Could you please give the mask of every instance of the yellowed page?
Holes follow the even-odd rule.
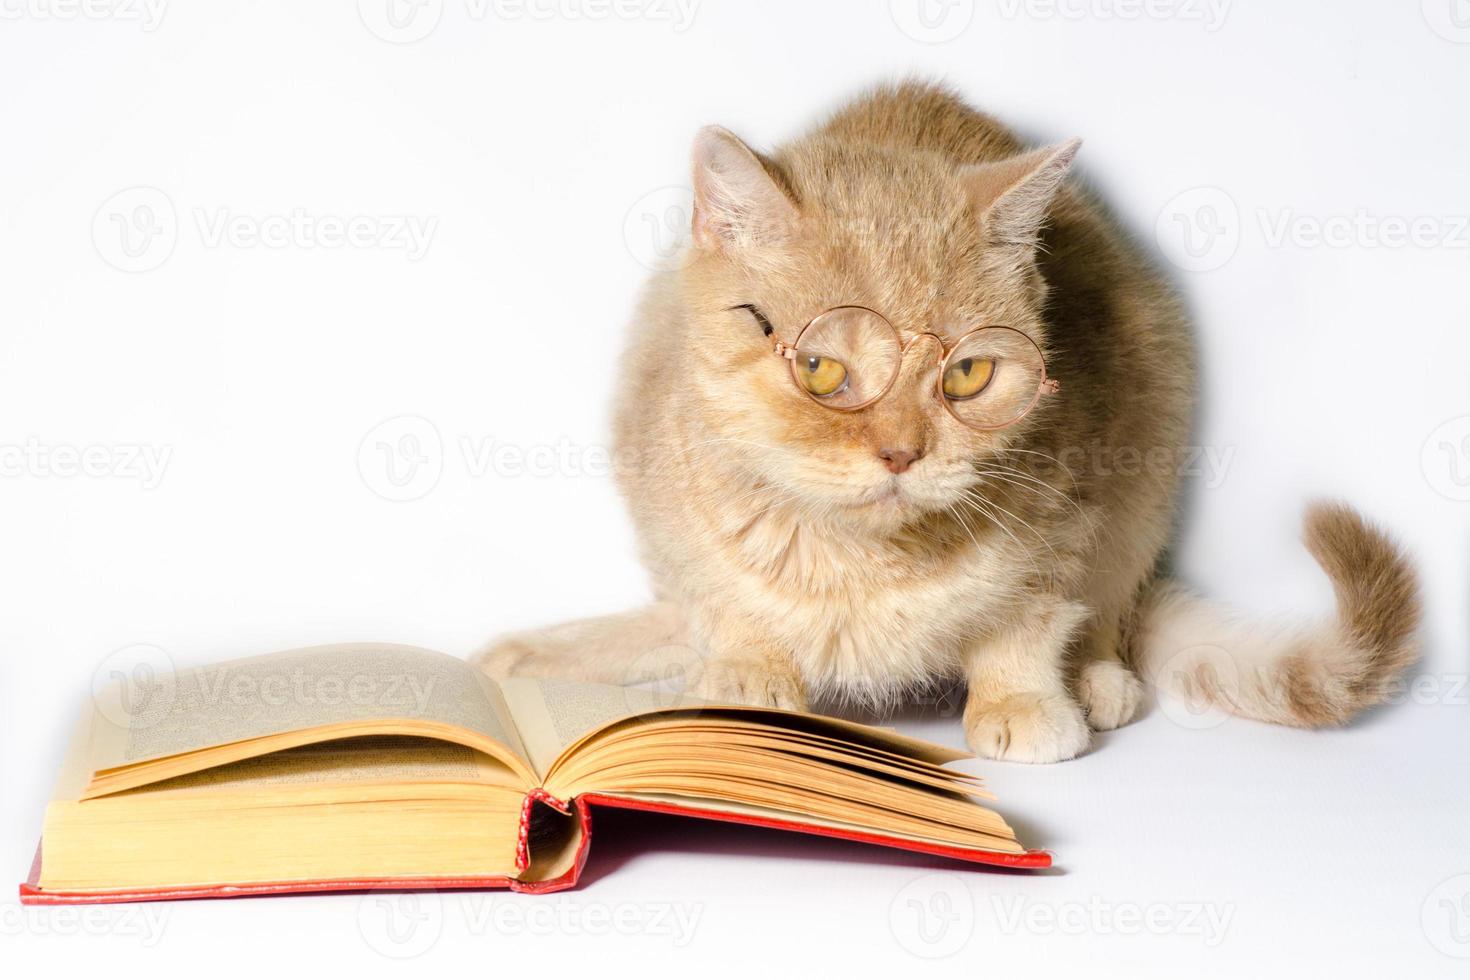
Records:
[[[133,795],[191,791],[259,794],[287,790],[293,798],[309,787],[372,784],[487,784],[521,789],[521,780],[502,763],[467,747],[428,739],[400,736],[366,736],[311,744],[227,764],[154,783],[145,787],[117,794],[117,798]]]
[[[798,733],[819,729],[838,733],[846,741],[938,765],[966,758],[967,754],[908,737],[893,730],[812,714],[734,704],[720,704],[653,690],[538,678],[509,678],[500,685],[533,767],[545,779],[559,762],[575,755],[578,745],[587,738],[633,718],[661,715],[671,720],[682,717],[714,723],[726,718]]]
[[[444,654],[402,645],[361,643],[325,646],[288,651],[182,670],[154,679],[147,704],[129,710],[121,684],[103,691],[88,753],[92,769],[104,770],[308,728],[392,719],[429,722],[461,728],[507,747],[511,754],[524,759],[525,750],[497,687],[466,662]]]

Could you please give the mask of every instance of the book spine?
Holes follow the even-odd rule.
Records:
[[[566,815],[571,815],[572,811],[568,803],[558,799],[539,787],[529,791],[523,801],[519,824],[515,861],[517,871],[523,873],[530,867],[529,841],[532,813],[536,802],[543,803]]]

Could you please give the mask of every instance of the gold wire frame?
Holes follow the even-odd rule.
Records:
[[[952,417],[968,427],[983,431],[991,431],[1009,427],[1027,415],[1045,394],[1054,393],[1060,389],[1060,382],[1048,377],[1045,358],[1039,347],[1027,333],[1008,326],[990,325],[973,328],[948,345],[936,334],[927,331],[918,333],[905,342],[896,327],[882,314],[868,307],[855,304],[846,304],[829,308],[811,319],[798,334],[794,344],[788,345],[778,338],[773,342],[773,353],[788,361],[792,381],[800,391],[814,402],[831,411],[854,412],[867,408],[884,396],[894,384],[901,369],[903,357],[914,343],[925,337],[932,337],[940,346],[939,370],[936,377],[936,393]],[[892,332],[899,354],[888,377],[880,389],[871,397],[856,405],[839,405],[826,402],[805,387],[798,378],[796,360],[799,355],[802,339],[817,321],[829,314],[845,310],[859,311],[874,316]],[[1006,422],[993,425],[980,425],[964,418],[954,409],[951,399],[943,392],[943,381],[950,359],[966,340],[982,332],[992,330],[1008,331],[1021,338],[1035,350],[1041,373],[1037,389],[1023,408]]]

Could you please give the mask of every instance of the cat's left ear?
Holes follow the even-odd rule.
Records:
[[[988,240],[995,245],[1016,247],[1029,253],[1035,248],[1049,209],[1081,144],[1080,138],[1045,148],[1004,160],[964,166],[959,175]]]
[[[694,196],[692,231],[696,247],[736,251],[755,246],[780,242],[794,230],[798,215],[796,206],[758,156],[743,142],[723,127],[707,126],[698,132],[693,147],[692,173]]]

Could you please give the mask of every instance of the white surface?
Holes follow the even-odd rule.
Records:
[[[346,637],[399,640],[462,653],[503,629],[632,605],[646,594],[626,521],[598,457],[624,318],[685,172],[687,142],[698,125],[718,120],[760,145],[789,136],[866,83],[908,71],[943,77],[1038,141],[1085,136],[1080,169],[1145,241],[1179,260],[1178,279],[1198,314],[1207,379],[1199,442],[1227,464],[1193,480],[1180,567],[1205,590],[1256,611],[1326,610],[1329,589],[1294,540],[1300,505],[1311,493],[1341,494],[1392,526],[1421,558],[1428,590],[1428,650],[1421,693],[1343,732],[1310,735],[1235,722],[1199,729],[1159,710],[1057,768],[981,765],[1028,841],[1055,849],[1062,872],[1031,877],[973,872],[852,848],[662,822],[643,834],[624,817],[595,845],[589,886],[560,898],[449,897],[394,946],[377,901],[348,897],[149,906],[158,937],[138,911],[27,914],[0,902],[0,953],[11,976],[34,971],[389,974],[402,951],[441,973],[512,969],[681,970],[712,976],[843,965],[859,975],[907,975],[929,953],[954,973],[1080,970],[1145,976],[1275,974],[1462,976],[1470,949],[1470,877],[1470,850],[1466,704],[1470,425],[1467,187],[1470,20],[1459,3],[1156,3],[1028,3],[931,0],[838,4],[698,2],[692,21],[614,16],[516,14],[525,7],[434,0],[395,34],[377,4],[167,3],[158,22],[68,12],[63,0],[4,0],[0,48],[0,445],[0,595],[0,872],[23,875],[68,724],[95,671],[155,645],[180,665]],[[363,217],[368,246],[325,247],[319,228],[268,247],[248,236],[298,212],[315,220]],[[417,433],[430,463],[396,488],[375,445]],[[114,221],[143,205],[175,231],[128,257]],[[90,477],[8,447],[103,447]],[[428,232],[425,254],[380,245],[395,215]],[[134,450],[169,454],[156,486],[122,458]],[[904,725],[951,743],[961,738],[953,715]],[[1181,251],[1179,217],[1223,233]],[[568,357],[583,384],[555,394],[548,373]],[[1344,220],[1346,242],[1315,244],[1311,228]],[[1419,244],[1383,242],[1417,218]],[[693,933],[675,933],[670,916],[698,912]],[[224,240],[213,236],[223,216],[245,217]]]

